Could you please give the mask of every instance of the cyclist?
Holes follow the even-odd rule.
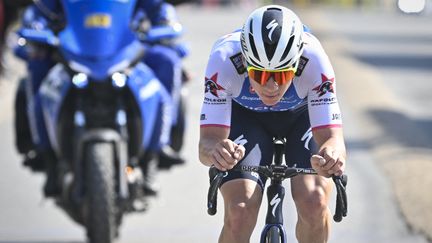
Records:
[[[298,213],[296,233],[299,242],[326,242],[329,236],[331,215],[328,204],[332,183],[328,176],[342,174],[345,166],[345,148],[343,136],[341,115],[336,95],[335,75],[328,57],[316,37],[309,32],[294,12],[284,7],[276,5],[269,5],[257,9],[250,14],[242,29],[221,37],[214,45],[209,58],[206,70],[204,102],[202,106],[199,151],[200,161],[207,166],[213,166],[222,171],[230,170],[236,165],[264,165],[272,161],[273,149],[272,137],[284,135],[287,139],[285,157],[288,165],[308,168],[313,167],[320,176],[308,175],[298,176],[291,179],[291,191]],[[224,199],[224,224],[218,242],[248,242],[255,226],[266,179],[255,173],[230,171],[223,180],[220,189]]]
[[[30,127],[44,127],[39,97],[37,93],[43,79],[55,63],[53,56],[49,49],[39,46],[34,46],[30,48],[18,46],[15,51],[17,55],[22,57],[27,61],[28,76],[17,91],[15,107],[16,113],[15,125],[16,129],[16,143],[18,151],[24,155],[24,164],[35,170],[48,170],[48,178],[45,187],[46,195],[56,194],[56,190],[50,186],[57,183],[51,183],[49,178],[54,178],[55,164],[51,150],[46,138],[47,134],[36,134],[40,139],[34,139],[35,135],[30,133]],[[177,113],[180,103],[180,89],[182,81],[181,51],[174,46],[158,44],[147,49],[142,61],[151,68],[159,79],[171,94],[174,105],[173,120],[179,120]],[[49,28],[55,32],[59,31],[66,25],[61,1],[57,0],[37,0],[24,11],[22,24],[27,27],[37,29]],[[173,6],[160,0],[136,0],[136,16],[147,16],[153,26],[164,25],[179,25],[176,13]],[[177,152],[167,146],[159,154],[159,167],[161,163],[165,169],[175,164],[180,164],[184,162]],[[149,184],[146,188],[148,196],[156,193],[154,186]],[[26,99],[26,92],[31,94],[29,103]],[[146,24],[136,24],[137,29]],[[43,128],[37,131],[45,131]],[[26,103],[33,104],[30,106]]]

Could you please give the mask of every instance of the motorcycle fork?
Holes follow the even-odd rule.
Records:
[[[74,144],[73,161],[74,181],[75,183],[72,192],[72,200],[79,205],[82,202],[85,191],[84,186],[84,162],[83,155],[86,144],[93,142],[109,142],[113,144],[115,153],[115,165],[117,185],[117,191],[121,200],[129,198],[128,184],[125,171],[128,165],[127,126],[127,116],[121,99],[116,99],[116,107],[115,128],[87,128],[85,109],[84,94],[84,90],[77,90],[75,108],[73,119],[74,119]]]

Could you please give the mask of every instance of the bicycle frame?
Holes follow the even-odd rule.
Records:
[[[286,243],[286,232],[283,223],[283,204],[285,193],[285,189],[282,183],[283,180],[297,175],[297,172],[287,176],[285,167],[282,162],[285,145],[285,140],[280,138],[275,138],[273,142],[274,144],[274,159],[273,163],[274,167],[270,176],[269,177],[271,181],[269,186],[267,188],[267,198],[268,204],[265,225],[261,232],[260,243],[266,243],[275,242]],[[305,170],[302,173],[300,168],[299,173],[304,174],[316,174],[315,170]]]
[[[273,139],[274,147],[274,156],[273,163],[268,166],[253,166],[241,165],[232,169],[238,171],[255,172],[259,173],[270,179],[270,184],[266,190],[268,204],[265,225],[261,232],[260,243],[286,243],[286,232],[283,225],[283,216],[282,207],[285,194],[285,189],[282,184],[283,180],[302,174],[310,174],[314,175],[318,174],[311,168],[303,168],[289,167],[283,163],[283,157],[285,145],[285,139],[277,137]],[[336,208],[334,217],[334,221],[339,222],[347,215],[347,200],[346,193],[347,175],[333,176],[333,180],[337,189]],[[215,215],[217,210],[217,194],[219,186],[223,178],[228,173],[217,170],[214,166],[209,169],[210,183],[210,187],[208,193],[208,198],[207,209],[209,215]]]
[[[283,216],[282,207],[284,199],[285,193],[285,188],[278,182],[274,183],[276,184],[271,184],[267,189],[268,206],[267,211],[265,225],[261,233],[260,242],[272,242],[270,239],[274,237],[280,238],[278,242],[286,243],[286,234],[285,229],[283,225]],[[272,229],[278,229],[275,231]],[[277,236],[274,234],[277,233]]]

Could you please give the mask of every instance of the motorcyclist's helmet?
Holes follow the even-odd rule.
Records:
[[[269,5],[257,9],[250,14],[245,23],[242,29],[241,36],[241,49],[248,66],[266,70],[278,70],[296,67],[299,59],[303,51],[303,25],[297,15],[292,11],[285,7],[277,5]]]

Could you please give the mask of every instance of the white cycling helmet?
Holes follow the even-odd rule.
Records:
[[[303,31],[303,25],[297,15],[286,7],[275,5],[269,5],[257,9],[250,14],[245,23],[242,29],[241,36],[241,46],[242,52],[248,64],[257,68],[269,70],[277,70],[289,68],[295,66],[301,55],[303,50],[303,43],[302,39]]]

